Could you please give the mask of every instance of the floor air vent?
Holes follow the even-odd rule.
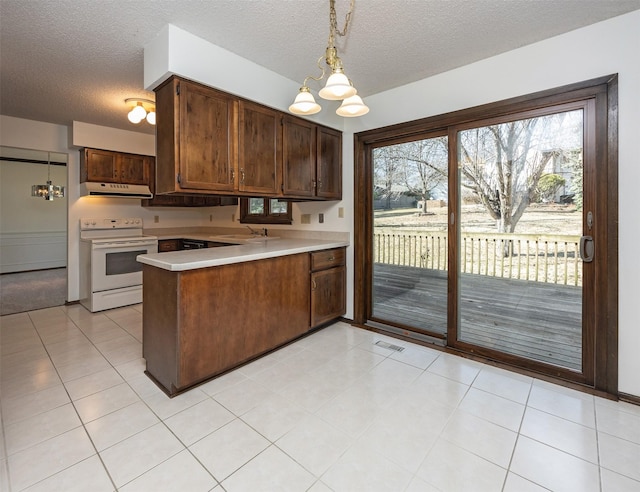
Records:
[[[380,340],[376,341],[374,344],[383,348],[400,352],[404,350],[404,347],[399,346],[391,344],[388,343]]]

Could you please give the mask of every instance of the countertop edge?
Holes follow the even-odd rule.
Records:
[[[144,264],[170,271],[178,272],[239,263],[323,250],[349,246],[349,241],[335,240],[283,239],[263,243],[256,243],[236,245],[219,248],[214,248],[138,255],[137,261]]]

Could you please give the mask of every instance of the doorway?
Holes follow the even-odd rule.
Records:
[[[370,131],[356,136],[356,179],[364,182],[365,197],[355,197],[366,220],[356,226],[356,322],[389,333],[443,346],[613,393],[617,393],[617,324],[608,321],[600,325],[597,320],[614,319],[617,314],[617,230],[611,230],[616,221],[616,189],[615,130],[609,109],[615,108],[615,76],[575,85],[395,127]]]
[[[68,154],[2,146],[0,150],[0,244],[1,248],[0,263],[1,304],[0,313],[4,315],[62,305],[67,299],[67,198],[57,198],[50,200],[32,196],[32,185],[45,185],[47,181],[59,186],[66,186]]]

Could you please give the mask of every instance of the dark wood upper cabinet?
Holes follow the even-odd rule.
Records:
[[[284,115],[283,122],[283,192],[284,196],[315,199],[338,200],[342,198],[342,191],[341,132],[300,119]]]
[[[316,195],[321,198],[333,200],[338,200],[342,198],[342,134],[338,131],[330,128],[318,126],[317,135],[317,158],[316,162],[317,186]]]
[[[286,115],[283,118],[283,186],[282,191],[285,196],[314,197],[316,185],[316,125],[308,121]]]
[[[235,147],[237,101],[228,94],[191,82],[173,77],[156,90],[157,123],[156,128],[157,150],[156,167],[156,189],[158,193],[195,192],[232,192],[235,188]]]
[[[322,199],[329,200],[341,199],[341,132],[317,125],[311,122],[176,76],[172,77],[156,89],[156,193],[161,194],[203,194],[310,200]]]
[[[269,197],[279,195],[280,162],[282,150],[281,124],[279,112],[251,102],[240,100],[239,106],[238,157],[238,170],[239,174],[238,191]]]
[[[80,181],[116,183],[143,185],[150,185],[150,173],[148,156],[85,148],[80,153]]]

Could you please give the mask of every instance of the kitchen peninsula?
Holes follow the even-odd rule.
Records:
[[[195,385],[225,372],[306,334],[311,330],[341,316],[345,311],[345,248],[349,242],[341,240],[329,240],[249,237],[224,247],[140,255],[137,260],[143,264],[143,356],[146,361],[146,373],[171,397]]]

